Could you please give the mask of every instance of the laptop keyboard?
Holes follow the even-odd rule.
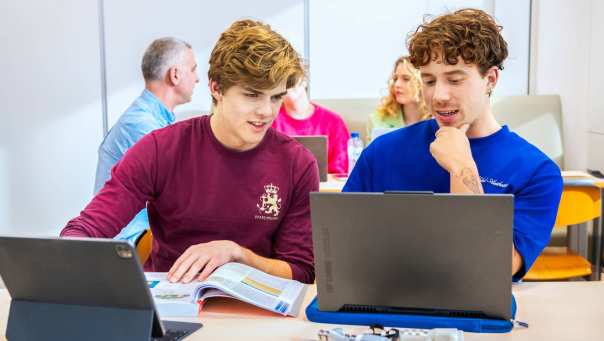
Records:
[[[152,338],[153,341],[176,341],[180,340],[189,333],[186,331],[179,330],[175,330],[167,329],[163,337],[161,337],[157,338],[157,337]]]
[[[202,324],[198,323],[163,320],[162,321],[164,332],[164,336],[160,337],[151,337],[151,340],[156,341],[176,341],[185,339],[189,335],[193,333],[202,327]]]

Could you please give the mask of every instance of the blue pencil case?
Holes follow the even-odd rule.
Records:
[[[391,327],[427,329],[440,328],[456,328],[467,332],[484,333],[506,333],[512,330],[514,324],[512,320],[459,317],[451,317],[422,315],[371,313],[343,312],[319,311],[316,296],[306,308],[306,315],[309,321],[324,323],[358,325],[364,325],[369,326],[375,324]],[[516,301],[512,294],[512,316],[515,317],[516,311]]]

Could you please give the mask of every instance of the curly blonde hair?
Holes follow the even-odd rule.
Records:
[[[448,65],[457,65],[459,56],[466,64],[476,64],[483,77],[491,67],[496,66],[503,71],[503,62],[508,56],[507,44],[500,33],[502,29],[489,14],[481,10],[468,8],[440,16],[419,26],[414,34],[410,35],[407,41],[408,49],[410,53],[410,62],[417,68],[425,65],[440,58]]]
[[[381,102],[377,109],[377,113],[382,120],[386,117],[396,117],[401,114],[404,120],[404,113],[403,106],[396,101],[396,97],[394,91],[394,77],[398,66],[402,64],[409,72],[411,76],[410,86],[409,89],[411,92],[413,100],[418,104],[418,110],[420,113],[420,119],[423,120],[430,118],[430,114],[428,110],[423,97],[422,82],[419,72],[411,63],[408,56],[402,56],[396,60],[390,80],[388,82],[388,95],[382,98]]]
[[[233,23],[227,30],[222,33],[213,50],[210,57],[208,75],[209,80],[217,82],[219,90],[224,92],[234,85],[244,85],[256,90],[268,90],[285,81],[287,89],[293,87],[298,81],[304,77],[305,73],[301,59],[290,43],[278,33],[272,30],[270,26],[261,22],[252,20],[240,20]],[[215,105],[217,100],[212,98]]]

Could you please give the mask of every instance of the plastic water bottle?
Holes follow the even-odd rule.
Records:
[[[351,133],[351,137],[348,141],[347,149],[348,159],[348,173],[350,174],[352,171],[363,150],[364,146],[363,141],[361,140],[359,132],[355,131]]]

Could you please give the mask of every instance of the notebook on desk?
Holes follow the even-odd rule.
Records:
[[[303,145],[310,151],[317,161],[319,172],[320,181],[323,182],[327,181],[328,167],[328,143],[327,136],[323,135],[308,135],[306,136],[300,135],[296,136],[291,136],[296,140]]]
[[[494,319],[508,320],[512,318],[511,273],[511,260],[513,221],[513,195],[464,195],[412,193],[312,193],[310,197],[317,282],[318,310],[332,312],[366,312]]]
[[[7,332],[7,339],[79,339],[94,340],[109,339],[114,340],[121,339],[180,340],[201,327],[199,323],[160,321],[141,266],[135,251],[127,242],[108,239],[77,239],[0,237],[0,273],[12,299]]]

